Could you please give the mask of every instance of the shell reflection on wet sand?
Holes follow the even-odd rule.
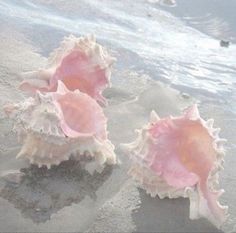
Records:
[[[206,121],[200,117],[196,104],[185,111],[184,116],[178,117],[169,117],[160,119],[154,111],[151,112],[149,124],[138,131],[139,136],[137,140],[127,146],[132,162],[129,173],[135,180],[139,181],[142,187],[153,197],[157,195],[161,198],[170,197],[168,198],[187,197],[190,199],[190,219],[196,219],[202,217],[206,218],[217,227],[221,227],[226,220],[228,207],[220,205],[218,199],[224,190],[218,190],[219,178],[219,172],[222,168],[224,152],[222,145],[223,140],[218,137],[219,129],[212,128],[213,124],[213,119]]]
[[[92,175],[83,168],[81,161],[68,160],[68,161],[63,162],[58,166],[54,166],[50,169],[42,168],[32,165],[28,168],[21,168],[21,175],[22,177],[20,182],[14,183],[5,179],[4,186],[0,191],[0,197],[4,198],[14,205],[18,209],[21,211],[24,217],[29,218],[34,222],[41,223],[50,219],[52,214],[54,214],[66,206],[70,206],[74,203],[79,203],[87,196],[96,201],[96,192],[110,176],[113,168],[107,165],[101,173],[95,172]]]
[[[19,139],[23,142],[23,146],[17,156],[28,158],[32,164],[36,164],[40,167],[45,165],[49,168],[53,165],[57,165],[70,158],[72,154],[75,159],[79,159],[85,156],[92,156],[102,167],[104,163],[112,164],[116,164],[116,157],[113,144],[107,138],[107,120],[102,109],[96,101],[86,94],[79,91],[69,91],[61,81],[58,81],[57,92],[51,92],[43,94],[37,91],[35,98],[29,98],[24,101],[17,104],[9,104],[5,106],[5,112],[15,121],[14,129],[18,135]]]
[[[82,92],[86,93],[103,105],[106,104],[106,100],[102,95],[103,90],[110,85],[111,67],[115,59],[109,55],[105,48],[97,43],[94,36],[89,36],[77,38],[72,35],[64,38],[59,47],[53,51],[49,57],[47,66],[43,69],[22,74],[25,79],[20,85],[20,89],[25,91],[32,92],[39,90],[45,92],[55,91],[57,86],[58,80],[60,80],[65,84],[68,89],[73,91],[78,89]]]

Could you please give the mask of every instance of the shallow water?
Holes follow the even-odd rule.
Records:
[[[233,0],[222,5],[222,1],[199,1],[180,0],[175,7],[169,7],[143,0],[135,1],[88,0],[84,1],[68,0],[51,1],[41,0],[8,0],[0,2],[0,46],[1,50],[0,65],[1,78],[0,83],[1,97],[0,104],[24,97],[17,91],[17,86],[20,81],[19,72],[32,70],[44,65],[48,54],[57,47],[63,36],[73,33],[78,36],[93,32],[100,43],[108,47],[117,60],[112,77],[113,87],[105,92],[110,104],[105,111],[109,119],[110,138],[117,147],[117,153],[122,162],[122,166],[105,169],[103,173],[93,175],[86,171],[81,171],[81,164],[65,163],[49,172],[28,165],[27,161],[15,160],[15,156],[19,148],[15,135],[10,132],[11,122],[6,120],[1,111],[0,158],[0,172],[22,169],[20,184],[15,182],[16,177],[1,180],[0,204],[1,208],[0,223],[0,231],[120,231],[212,232],[217,230],[203,219],[192,221],[188,219],[188,201],[183,199],[171,200],[161,200],[147,196],[143,191],[136,188],[126,175],[128,161],[118,144],[133,140],[135,136],[134,130],[147,121],[150,110],[154,109],[162,116],[178,114],[185,107],[197,101],[203,118],[214,118],[216,125],[222,128],[222,137],[228,139],[225,169],[222,173],[221,182],[226,191],[221,202],[229,204],[231,216],[224,230],[229,231],[233,229],[236,213],[235,185],[236,175],[234,169],[236,162],[234,155],[236,147],[235,134],[236,127],[235,88],[236,65],[235,56],[236,52],[234,16],[231,12],[236,4]],[[219,39],[231,40],[232,44],[227,49],[219,46]]]

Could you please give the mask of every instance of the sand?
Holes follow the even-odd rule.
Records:
[[[204,219],[191,221],[188,216],[189,206],[189,201],[181,198],[175,200],[152,198],[139,188],[127,175],[129,164],[128,158],[122,149],[121,143],[130,142],[137,136],[134,131],[148,121],[149,114],[152,109],[156,110],[160,116],[173,115],[179,114],[186,107],[197,101],[191,97],[152,79],[145,73],[141,74],[131,69],[122,69],[122,67],[115,67],[112,76],[112,82],[113,86],[104,92],[110,104],[105,109],[105,113],[108,118],[109,139],[115,144],[117,155],[121,161],[120,165],[112,167],[106,167],[102,173],[90,174],[80,163],[73,161],[65,162],[49,171],[45,168],[40,169],[35,166],[29,165],[28,161],[14,159],[20,146],[17,142],[16,135],[11,132],[13,122],[5,118],[4,113],[0,111],[0,195],[0,232],[93,232],[98,231],[129,232],[218,232],[218,230]],[[0,91],[1,95],[0,108],[9,101],[17,101],[24,98],[23,94],[18,91],[17,87],[21,79],[19,73],[41,67],[45,64],[46,59],[38,48],[16,28],[7,26],[1,28],[0,45],[1,54],[0,59]],[[236,213],[234,195],[235,191],[234,170],[231,164],[235,164],[235,159],[231,156],[234,150],[230,149],[228,153],[230,158],[226,163],[227,170],[222,172],[222,183],[228,193],[224,195],[223,201],[231,205],[231,214]],[[205,107],[200,108],[203,116],[216,118],[216,122],[223,128],[223,134],[228,138],[233,138],[234,132],[224,120],[226,114],[217,109],[217,104],[205,102]],[[114,49],[113,53],[121,56],[121,52]],[[225,229],[232,230],[232,222]],[[234,221],[234,214],[230,220]]]

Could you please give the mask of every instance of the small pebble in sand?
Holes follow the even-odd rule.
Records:
[[[190,95],[186,93],[183,93],[181,94],[184,99],[189,99],[190,97]]]
[[[221,40],[220,42],[220,46],[223,47],[227,47],[228,48],[230,44],[230,42],[225,40]]]

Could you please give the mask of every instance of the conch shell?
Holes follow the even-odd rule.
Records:
[[[90,36],[77,38],[71,35],[64,38],[59,48],[52,52],[48,60],[47,68],[36,71],[24,73],[23,76],[25,79],[20,85],[20,89],[29,92],[34,93],[38,90],[42,92],[47,92],[56,91],[58,80],[61,80],[69,90],[74,90],[78,89],[82,92],[86,93],[100,103],[104,105],[106,104],[106,100],[102,95],[103,90],[110,85],[111,67],[116,58],[111,57],[105,49],[101,45],[97,44],[94,36]]]
[[[161,120],[156,113],[152,110],[149,124],[138,131],[139,137],[132,143],[125,146],[128,148],[132,163],[129,173],[134,179],[138,181],[145,190],[153,197],[157,195],[161,198],[170,197],[168,198],[189,197],[190,201],[190,219],[196,219],[202,217],[206,218],[218,228],[226,221],[228,207],[219,204],[218,199],[224,190],[217,190],[216,186],[218,185],[219,176],[218,172],[222,168],[224,152],[222,145],[223,140],[218,137],[219,130],[212,127],[213,123],[212,119],[205,121],[200,116],[196,104],[188,109],[181,117],[168,117]]]
[[[17,133],[21,141],[23,141],[23,145],[17,157],[25,157],[29,159],[32,164],[36,164],[40,167],[45,165],[49,168],[53,165],[57,165],[61,162],[70,158],[72,154],[76,160],[85,155],[93,157],[98,161],[99,165],[103,165],[105,163],[116,164],[116,157],[114,153],[114,147],[107,138],[107,120],[100,105],[96,101],[86,94],[79,91],[69,91],[61,81],[58,81],[57,91],[43,94],[39,92],[36,93],[35,98],[30,97],[23,102],[15,104],[7,104],[4,109],[8,116],[14,119],[14,129]]]

